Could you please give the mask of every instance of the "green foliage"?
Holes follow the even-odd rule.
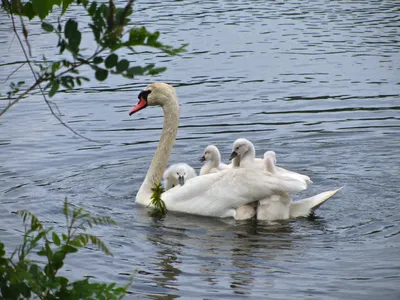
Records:
[[[151,205],[153,206],[151,211],[149,211],[150,215],[154,217],[160,218],[164,216],[167,212],[167,209],[165,204],[161,197],[162,193],[164,192],[164,188],[163,188],[161,183],[157,183],[154,188],[151,189],[152,191],[151,201],[149,206]]]
[[[51,227],[46,229],[37,217],[28,211],[23,210],[16,213],[22,217],[26,226],[22,245],[12,253],[11,257],[6,257],[5,245],[0,242],[0,291],[3,299],[20,299],[34,297],[42,299],[121,299],[126,293],[131,281],[126,286],[116,287],[116,283],[107,284],[90,282],[86,279],[70,282],[68,278],[57,275],[63,265],[67,256],[78,251],[78,249],[90,244],[95,245],[107,255],[112,255],[105,244],[96,236],[85,233],[86,228],[96,225],[116,224],[110,217],[96,217],[80,208],[71,209],[65,199],[63,210],[66,220],[66,232],[60,236]],[[37,256],[43,257],[46,261],[43,265],[30,258],[35,251]]]
[[[22,31],[26,41],[26,46],[21,41],[21,47],[28,47],[30,53],[31,51],[28,41],[29,37],[29,30],[25,25],[24,18],[15,18],[14,16],[26,17],[31,20],[37,17],[41,20],[40,25],[44,33],[56,35],[58,52],[63,58],[57,56],[48,61],[45,57],[42,62],[38,62],[34,65],[30,63],[28,55],[23,63],[28,62],[35,77],[35,81],[23,91],[20,85],[11,87],[11,91],[7,94],[9,99],[13,101],[11,107],[16,102],[43,83],[45,83],[44,90],[50,98],[62,88],[69,90],[81,85],[83,81],[89,81],[88,77],[79,76],[79,68],[85,65],[90,67],[94,72],[94,77],[100,81],[106,80],[111,73],[131,79],[141,75],[153,75],[163,72],[166,68],[156,67],[153,63],[142,66],[135,64],[134,56],[130,55],[128,60],[124,55],[137,53],[134,48],[139,46],[152,48],[170,55],[177,55],[185,50],[186,45],[176,47],[165,45],[159,41],[160,32],[150,32],[144,27],[137,28],[131,25],[133,0],[128,0],[123,7],[115,7],[113,0],[104,3],[87,0],[2,0],[2,7],[10,14],[15,34],[19,34],[15,23],[18,19],[21,23]],[[89,26],[98,47],[82,50],[82,37],[83,25],[76,19],[63,16],[71,4],[78,6],[90,17]],[[0,111],[0,116],[10,108],[6,106],[6,110]],[[61,9],[52,11],[54,7],[60,7]],[[51,12],[53,18],[47,18]],[[28,26],[35,26],[33,22]],[[54,18],[58,12],[58,18]],[[122,52],[118,55],[114,52]]]

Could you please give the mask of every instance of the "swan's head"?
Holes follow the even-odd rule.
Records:
[[[241,157],[250,150],[255,148],[254,147],[253,144],[249,141],[248,140],[243,138],[238,138],[233,144],[232,151],[231,155],[229,159],[231,160],[237,156]]]
[[[129,115],[131,115],[148,106],[163,106],[168,103],[172,101],[176,101],[177,97],[176,95],[175,88],[168,84],[164,83],[153,83],[149,85],[143,90],[139,93],[138,98],[139,100],[135,107],[130,110]]]
[[[210,145],[205,148],[203,155],[200,159],[200,162],[209,161],[219,161],[220,159],[220,153],[217,147],[213,145]]]

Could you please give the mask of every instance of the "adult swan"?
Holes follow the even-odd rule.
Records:
[[[216,173],[195,177],[182,186],[177,186],[163,193],[162,198],[168,210],[206,216],[239,218],[236,210],[246,204],[266,199],[274,195],[294,193],[304,190],[307,186],[304,182],[261,170],[242,168],[232,168]],[[148,106],[161,106],[164,113],[164,123],[159,143],[145,178],[136,196],[136,203],[148,206],[151,200],[152,188],[162,180],[177,133],[179,120],[179,105],[175,90],[172,86],[164,83],[153,83],[140,93],[138,104],[128,113],[131,115]],[[300,212],[306,215],[336,193],[337,190],[323,193],[308,199],[294,202],[298,203],[295,210],[297,216],[301,215]]]

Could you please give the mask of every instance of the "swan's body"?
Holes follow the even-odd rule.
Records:
[[[306,189],[306,184],[302,181],[261,170],[245,168],[230,168],[216,173],[195,177],[182,186],[177,186],[165,192],[161,196],[168,210],[206,216],[225,217],[233,217],[238,218],[236,210],[244,205],[256,202],[275,195],[295,193]],[[139,103],[130,111],[130,115],[148,106],[161,106],[164,112],[164,124],[159,144],[153,158],[145,178],[136,196],[136,203],[147,206],[151,203],[152,188],[161,181],[165,169],[176,137],[179,120],[179,106],[175,90],[172,86],[164,83],[155,83],[150,85],[139,94]],[[293,212],[303,212],[314,207],[318,207],[320,203],[317,195],[312,201],[308,199],[299,201]],[[325,196],[322,202],[326,200]]]
[[[230,168],[230,166],[221,162],[221,156],[219,151],[217,147],[213,145],[210,145],[205,148],[203,155],[200,159],[201,162],[206,162],[203,166],[200,171],[200,175],[211,174],[209,173],[214,173]]]
[[[178,185],[183,185],[189,180],[192,178],[196,177],[197,175],[194,169],[187,164],[185,163],[177,163],[179,164],[174,164],[167,168],[164,173],[163,176],[164,182],[164,186],[165,190],[168,190]]]
[[[230,157],[236,159],[239,157],[238,161],[240,167],[250,168],[264,170],[265,168],[265,163],[264,159],[256,158],[255,147],[251,142],[244,138],[240,138],[235,141],[233,145],[233,151]],[[276,156],[274,151],[270,151],[271,158],[274,162],[276,173],[282,175],[295,179],[303,181],[307,184],[313,183],[308,176],[291,171],[287,170],[276,165]]]

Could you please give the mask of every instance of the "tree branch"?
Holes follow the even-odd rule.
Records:
[[[8,81],[8,79],[22,67],[24,66],[26,62],[24,62],[10,74],[8,75],[4,82],[4,83]]]
[[[19,42],[29,67],[36,82],[26,91],[20,96],[16,99],[8,104],[0,113],[0,117],[8,110],[17,103],[27,94],[34,88],[38,86],[41,92],[46,104],[48,107],[51,113],[60,123],[62,125],[76,135],[88,141],[98,143],[102,141],[97,141],[86,137],[82,135],[73,129],[69,126],[62,120],[60,116],[56,115],[52,107],[50,102],[48,101],[46,96],[41,85],[42,80],[38,78],[34,71],[34,70],[28,56],[21,39],[16,28],[15,23],[14,17],[13,13],[10,13],[14,32]],[[83,62],[74,66],[70,70],[71,70],[83,64]],[[60,74],[61,75],[69,71],[68,69]]]

